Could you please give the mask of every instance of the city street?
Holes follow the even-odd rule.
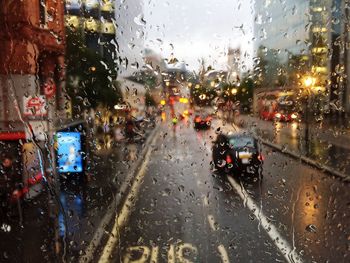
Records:
[[[154,141],[151,150],[137,176],[136,183],[116,219],[110,227],[111,232],[95,260],[103,262],[112,257],[112,262],[290,262],[301,262],[348,261],[349,240],[349,198],[348,185],[336,179],[268,147],[262,147],[265,158],[262,182],[251,179],[236,179],[226,175],[218,175],[211,170],[211,142],[215,136],[215,129],[222,123],[216,120],[213,128],[208,131],[196,131],[185,123],[180,123],[174,134],[166,122],[162,124],[160,132]],[[224,130],[231,129],[226,126]],[[117,235],[112,234],[116,230]]]
[[[48,263],[185,263],[282,262],[293,263],[350,262],[350,38],[349,1],[277,1],[205,0],[201,1],[103,0],[2,0],[0,6],[0,193],[0,262]]]

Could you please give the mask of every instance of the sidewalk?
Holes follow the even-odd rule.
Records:
[[[130,171],[130,167],[134,166],[144,145],[140,144],[125,144],[127,143],[116,146],[109,150],[103,150],[90,155],[88,183],[82,184],[74,180],[61,185],[60,200],[65,212],[65,217],[61,212],[59,216],[60,234],[62,241],[65,230],[67,235],[64,243],[66,247],[67,256],[66,257],[67,262],[79,262],[79,258],[81,254],[89,244],[108,207],[114,199],[115,195],[119,194],[121,186]],[[26,204],[23,208],[24,222],[22,227],[19,225],[18,218],[14,218],[13,222],[11,222],[11,229],[8,233],[0,229],[0,262],[62,262],[53,253],[54,229],[48,214],[48,194],[44,191],[32,201]],[[149,136],[151,130],[148,130],[145,136]]]
[[[136,144],[130,144],[124,143],[107,150],[102,150],[92,156],[90,172],[90,180],[85,187],[79,187],[72,185],[68,186],[65,190],[61,192],[61,200],[65,207],[67,218],[67,240],[68,262],[78,262],[82,252],[86,250],[108,208],[114,199],[116,195],[120,193],[122,185],[129,173],[131,167],[135,166],[144,145],[140,143]],[[150,134],[151,130],[147,130],[146,137]]]
[[[332,167],[336,170],[346,174],[350,174],[350,130],[344,127],[333,126],[326,122],[322,125],[318,124],[309,124],[309,133],[310,137],[308,150],[306,146],[305,135],[305,124],[292,123],[274,122],[262,120],[258,118],[247,115],[241,115],[239,120],[243,120],[245,127],[251,129],[264,139],[276,144],[280,145],[297,154],[301,154],[316,161],[318,163]]]

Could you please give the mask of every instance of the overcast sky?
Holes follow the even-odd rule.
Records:
[[[235,48],[240,47],[243,55],[245,51],[251,57],[253,47],[252,43],[253,33],[253,7],[252,0],[144,0],[144,18],[146,22],[145,31],[145,46],[151,48],[165,57],[169,57],[172,51],[177,59],[184,60],[188,64],[190,69],[199,69],[199,64],[198,60],[202,57],[206,59],[207,65],[211,64],[216,68],[224,68],[227,60],[226,54],[228,46]],[[248,68],[251,59],[246,59]]]

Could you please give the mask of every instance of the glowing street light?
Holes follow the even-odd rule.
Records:
[[[303,83],[306,88],[310,88],[310,87],[314,86],[314,85],[316,82],[316,78],[315,78],[311,76],[306,76],[305,78],[304,76]]]
[[[236,95],[238,91],[236,88],[232,88],[231,90],[231,94],[234,95]]]
[[[310,100],[311,88],[315,85],[316,81],[316,78],[311,76],[305,76],[303,79],[303,84],[307,92],[306,102],[305,113],[305,145],[308,155],[309,149],[309,110]]]

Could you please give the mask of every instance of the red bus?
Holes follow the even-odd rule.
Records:
[[[289,92],[277,91],[269,91],[267,92],[263,92],[258,94],[257,104],[258,108],[258,113],[260,118],[265,120],[286,121],[286,122],[295,121],[299,118],[296,110],[295,103],[294,93],[290,91]]]

